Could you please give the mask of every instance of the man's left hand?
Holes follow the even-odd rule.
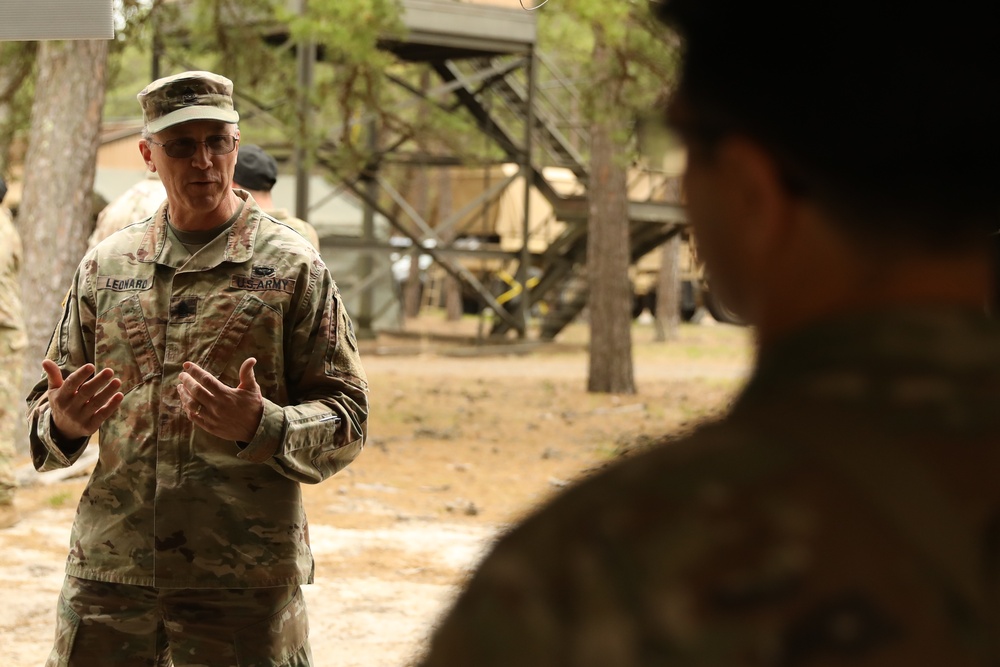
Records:
[[[200,428],[220,438],[241,442],[250,442],[258,429],[263,413],[263,398],[253,372],[256,359],[250,356],[240,367],[240,384],[234,388],[226,385],[193,362],[184,362],[184,371],[180,373],[178,390],[183,408],[191,421]]]

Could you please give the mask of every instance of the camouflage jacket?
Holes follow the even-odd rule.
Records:
[[[764,349],[751,380],[726,416],[683,437],[627,458],[579,483],[498,541],[440,626],[422,666],[722,666],[889,665],[982,666],[998,664],[1000,586],[1000,326],[977,312],[911,309],[848,319],[798,334]]]
[[[18,348],[26,344],[24,323],[20,297],[19,275],[22,251],[21,241],[8,210],[0,204],[0,332],[16,336]]]
[[[320,243],[317,232],[313,226],[307,222],[299,218],[290,215],[286,209],[275,209],[267,211],[267,214],[290,227],[306,239],[318,251],[320,248]]]
[[[115,232],[130,224],[140,221],[152,215],[166,199],[165,188],[157,173],[147,171],[144,179],[136,183],[99,212],[95,229],[88,240],[88,250],[93,249],[96,245]]]
[[[66,374],[88,362],[114,369],[126,396],[118,411],[99,429],[100,458],[83,494],[74,523],[66,573],[80,578],[159,587],[264,587],[312,581],[313,564],[299,484],[319,482],[341,470],[361,452],[367,429],[367,383],[350,320],[333,279],[316,252],[298,235],[269,219],[250,198],[232,227],[193,255],[167,235],[165,203],[151,219],[124,228],[84,256],[47,352]],[[196,428],[184,415],[176,388],[183,361],[193,360],[229,386],[239,385],[239,365],[250,356],[258,358],[255,373],[265,399],[263,418],[254,439],[243,447]],[[40,472],[73,464],[86,442],[58,443],[54,441],[44,375],[30,395],[31,454]]]

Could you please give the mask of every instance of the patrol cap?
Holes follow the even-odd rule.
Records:
[[[250,144],[241,146],[238,153],[233,178],[234,182],[247,189],[257,191],[271,191],[277,179],[277,164],[274,158],[267,153],[259,146]]]
[[[230,79],[207,71],[189,71],[159,79],[147,86],[136,96],[143,110],[144,124],[148,131],[154,134],[174,125],[195,120],[212,120],[235,124],[239,119],[239,114],[234,108],[232,97],[233,84]]]

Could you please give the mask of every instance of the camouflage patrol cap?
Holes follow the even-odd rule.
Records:
[[[235,111],[232,97],[233,83],[228,78],[206,71],[189,71],[156,80],[144,88],[137,96],[143,111],[145,128],[151,133],[156,133],[174,125],[195,120],[211,120],[233,123],[239,122],[239,113]]]

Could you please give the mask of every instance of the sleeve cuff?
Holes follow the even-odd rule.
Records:
[[[50,455],[63,467],[68,467],[76,460],[88,443],[90,437],[85,437],[73,440],[66,440],[58,437],[52,419],[51,411],[47,406],[39,414],[36,423],[36,435]]]
[[[238,443],[242,450],[237,454],[238,458],[256,463],[261,463],[273,457],[279,450],[283,441],[285,429],[285,420],[284,409],[264,397],[263,402],[263,414],[256,432],[249,443]]]

